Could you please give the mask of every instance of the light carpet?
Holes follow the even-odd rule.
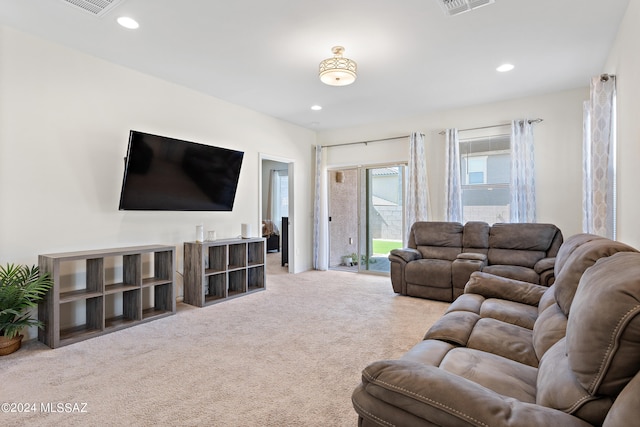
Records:
[[[420,340],[428,328],[446,309],[448,304],[393,294],[389,277],[334,271],[286,274],[279,267],[277,254],[269,254],[267,290],[202,308],[179,304],[175,315],[53,350],[36,341],[27,342],[19,352],[0,358],[0,403],[28,404],[32,412],[0,413],[0,423],[5,426],[290,426],[356,426],[357,418],[351,403],[351,393],[359,382],[362,369],[373,361],[398,357]],[[46,409],[62,409],[62,413],[42,410]]]

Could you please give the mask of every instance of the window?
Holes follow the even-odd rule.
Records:
[[[505,134],[497,136],[460,140],[460,162],[462,189],[463,221],[484,221],[490,224],[498,222],[508,222],[510,215],[509,207],[510,201],[510,136]]]
[[[288,216],[289,207],[288,204],[288,196],[289,192],[288,187],[288,170],[284,169],[285,170],[271,170],[271,182],[270,195],[272,204],[270,207],[269,217],[275,222],[280,231],[282,229],[282,217]]]

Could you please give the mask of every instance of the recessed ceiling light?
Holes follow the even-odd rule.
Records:
[[[124,16],[118,18],[117,21],[120,25],[128,29],[135,29],[139,28],[139,26],[138,22],[134,20],[135,19],[128,17]]]
[[[311,108],[313,111],[318,111],[322,110],[322,106],[318,105],[315,105],[311,106]]]
[[[495,69],[499,72],[506,72],[510,71],[514,69],[514,65],[506,63],[501,65]]]

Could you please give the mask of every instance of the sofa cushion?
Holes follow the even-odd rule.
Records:
[[[423,259],[432,259],[445,260],[450,262],[455,260],[461,252],[461,248],[459,247],[432,246],[427,246],[421,245],[416,249],[420,252]]]
[[[590,241],[598,239],[606,239],[606,238],[592,234],[586,233],[580,233],[569,237],[562,245],[557,253],[554,268],[554,273],[557,278],[566,263],[569,257],[576,248]]]
[[[545,257],[546,253],[543,251],[535,251],[497,248],[491,247],[488,252],[488,260],[490,265],[502,264],[509,265],[514,265],[527,267],[533,269],[536,263]]]
[[[571,367],[581,385],[591,394],[616,396],[640,369],[640,253],[620,253],[598,261],[595,266],[585,272],[575,297],[572,312],[569,318],[567,328],[567,348]]]
[[[422,221],[413,224],[410,235],[409,247],[416,248],[419,246],[453,247],[462,248],[462,236],[463,228],[462,224],[455,222],[442,222]]]
[[[440,288],[451,288],[451,261],[436,259],[420,259],[407,264],[405,271],[405,279],[407,283],[424,285],[425,286]]]
[[[531,283],[538,284],[539,280],[539,275],[531,268],[518,265],[502,265],[490,265],[483,267],[482,271],[491,274],[499,276],[527,282]]]
[[[469,337],[466,347],[487,352],[505,357],[511,360],[535,367],[538,367],[538,359],[533,347],[532,330],[515,325],[490,318],[481,318],[475,325]]]
[[[568,316],[570,312],[571,305],[582,276],[587,269],[595,264],[599,259],[607,257],[620,252],[637,252],[635,249],[623,243],[604,238],[589,240],[578,246],[569,254],[556,277],[554,284],[555,292],[555,300],[564,313]]]
[[[571,369],[567,355],[566,338],[563,338],[551,347],[542,358],[538,372],[536,404],[560,410],[574,415],[594,425],[601,425],[607,412],[612,404],[613,398],[606,396],[592,396],[580,385]]]
[[[567,317],[561,310],[557,304],[554,303],[542,311],[539,315],[534,324],[532,337],[533,341],[533,346],[538,360],[541,360],[547,350],[566,335]]]
[[[538,314],[542,313],[545,309],[554,304],[556,304],[555,295],[555,284],[548,288],[540,298],[538,302]]]
[[[502,395],[514,398],[522,402],[535,403],[537,369],[494,354],[468,348],[453,348],[443,359],[439,367],[444,370],[470,380]]]
[[[489,247],[494,248],[546,252],[550,249],[555,237],[559,230],[555,225],[549,224],[542,224],[532,223],[528,224],[510,223],[498,223],[491,226],[489,241]]]
[[[532,329],[537,317],[537,307],[517,302],[506,300],[490,298],[484,301],[479,314],[482,318],[491,318],[529,329]]]
[[[474,221],[468,221],[464,226],[462,245],[465,252],[480,252],[485,253],[489,247],[489,240],[490,226],[486,222]]]
[[[471,380],[505,396],[511,397],[522,401],[531,403],[535,402],[535,393],[537,369],[508,359],[500,356],[473,349],[453,347],[452,345],[435,340],[425,340],[417,344],[402,357],[402,361],[411,361],[426,365],[436,366],[446,371]]]
[[[432,325],[424,336],[424,340],[440,340],[449,343],[461,346],[467,345],[469,337],[476,324],[481,318],[478,314],[466,311],[458,311],[448,313],[440,318]]]
[[[471,312],[477,314],[481,317],[488,317],[532,329],[538,314],[538,309],[537,305],[540,298],[548,292],[550,288],[493,275],[483,272],[473,272],[465,288],[465,293],[461,295],[448,307],[444,319],[452,312]],[[454,323],[450,323],[452,329],[463,327]]]

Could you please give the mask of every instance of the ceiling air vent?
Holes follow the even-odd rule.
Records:
[[[495,0],[438,0],[445,13],[446,14],[451,16],[456,15],[490,4],[494,3]]]
[[[90,13],[95,16],[101,16],[105,14],[119,3],[122,1],[120,0],[61,0],[67,4],[73,6],[78,9],[84,10],[86,12]]]

